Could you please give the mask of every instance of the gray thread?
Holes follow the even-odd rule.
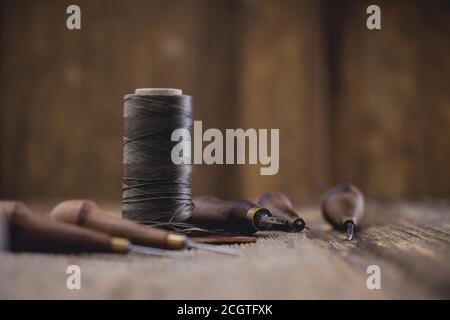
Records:
[[[124,97],[124,130],[123,153],[123,179],[122,184],[123,190],[122,209],[124,217],[144,224],[171,223],[188,220],[191,216],[193,206],[191,188],[191,164],[174,165],[171,159],[171,151],[178,141],[171,141],[172,132],[176,129],[183,128],[190,130],[192,123],[192,114],[191,97],[184,95],[139,95],[131,94]]]

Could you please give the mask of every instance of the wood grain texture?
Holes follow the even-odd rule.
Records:
[[[450,75],[450,45],[448,38],[450,31],[450,6],[448,1],[385,1],[376,3],[382,8],[382,30],[372,32],[365,27],[365,10],[371,1],[341,1],[333,5],[339,14],[332,16],[338,28],[335,51],[336,79],[332,98],[335,127],[333,133],[335,145],[334,154],[337,181],[352,181],[363,188],[366,193],[386,198],[431,196],[447,198],[450,190],[449,172],[445,164],[450,137],[449,95]]]
[[[210,79],[216,79],[225,90],[222,76],[234,69],[218,62],[229,58],[232,49],[225,40],[226,30],[217,30],[223,21],[216,21],[207,14],[209,7],[220,17],[228,21],[226,8],[230,6],[223,3],[218,7],[210,1],[189,2],[174,0],[168,2],[135,0],[130,5],[122,1],[81,1],[77,3],[82,9],[82,30],[69,32],[65,25],[67,1],[5,1],[1,1],[2,13],[8,13],[1,22],[2,48],[1,73],[1,163],[1,197],[60,197],[64,195],[119,199],[121,195],[123,112],[123,96],[139,87],[169,87],[182,88],[186,94],[194,95],[194,103],[200,117],[205,117],[203,110],[226,110],[231,101],[217,98],[219,85]],[[196,181],[204,181],[193,186],[201,192],[211,187],[214,174],[199,172]],[[217,34],[222,40],[218,49],[214,38]],[[232,93],[220,94],[221,97],[232,97]],[[232,177],[232,168],[227,171],[227,176]]]
[[[195,194],[211,193],[226,198],[246,197],[252,198],[260,192],[279,189],[299,201],[315,200],[329,185],[350,180],[371,196],[391,199],[429,197],[447,198],[450,190],[450,170],[448,165],[450,138],[449,91],[450,75],[450,6],[447,0],[379,1],[382,11],[382,31],[370,31],[365,27],[366,9],[371,2],[354,0],[333,1],[327,0],[281,1],[225,0],[79,1],[82,11],[82,30],[69,32],[65,26],[67,1],[0,0],[0,197],[5,198],[45,198],[86,197],[98,199],[120,199],[122,150],[122,97],[137,87],[179,87],[194,97],[194,119],[204,121],[204,128],[281,128],[280,170],[277,176],[259,176],[259,166],[194,166],[193,187]]]
[[[239,69],[239,57],[240,51],[238,39],[240,31],[240,1],[236,0],[226,1],[219,1],[209,0],[201,4],[202,17],[198,22],[201,26],[199,33],[200,40],[196,63],[196,70],[193,71],[196,76],[194,102],[194,120],[201,120],[203,124],[203,131],[212,128],[217,128],[225,132],[225,128],[232,128],[236,127],[238,105],[237,100]],[[231,198],[240,196],[241,186],[235,181],[240,181],[239,172],[237,166],[215,165],[193,165],[193,195],[212,194],[220,197]]]
[[[324,63],[321,44],[319,7],[316,1],[268,1],[263,7],[256,1],[246,1],[243,10],[243,26],[241,64],[241,81],[239,120],[239,125],[244,128],[255,128],[280,129],[280,170],[276,176],[260,176],[259,166],[242,166],[241,170],[243,194],[250,199],[262,192],[272,190],[282,190],[289,193],[293,198],[301,200],[310,199],[314,197],[325,188],[328,181],[328,169],[327,144],[329,140],[325,133],[326,120],[321,117],[325,102],[321,97],[325,94],[321,78],[323,76],[321,67]]]
[[[369,201],[366,213],[371,222],[366,228],[358,231],[354,241],[347,241],[342,233],[334,230],[324,222],[317,207],[303,207],[296,210],[305,219],[311,230],[301,234],[278,233],[270,232],[259,234],[256,243],[237,245],[245,254],[241,257],[231,257],[193,250],[185,253],[190,261],[181,261],[155,257],[104,255],[76,255],[20,254],[2,253],[0,268],[0,298],[49,298],[90,299],[98,298],[197,299],[298,299],[323,298],[348,299],[352,298],[365,299],[391,298],[395,299],[440,298],[450,298],[450,246],[450,203],[414,203],[400,202],[388,203]],[[72,264],[80,265],[82,272],[82,290],[66,290],[66,267]],[[367,276],[366,270],[369,265],[378,265],[381,269],[381,290],[368,290],[366,286]]]

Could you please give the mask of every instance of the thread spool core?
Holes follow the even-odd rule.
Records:
[[[139,88],[135,90],[135,95],[146,96],[158,95],[171,96],[177,95],[182,95],[182,91],[181,89],[167,88]]]

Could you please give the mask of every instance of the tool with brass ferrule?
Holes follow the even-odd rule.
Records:
[[[342,184],[327,190],[324,194],[322,200],[322,212],[325,219],[336,228],[343,230],[346,232],[348,240],[352,240],[357,226],[363,217],[364,213],[364,197],[361,191],[353,184]]]
[[[257,204],[268,209],[271,213],[279,218],[281,218],[283,223],[280,225],[273,225],[272,230],[300,232],[305,228],[307,228],[304,220],[294,211],[292,203],[288,196],[280,192],[263,192],[255,201]]]
[[[286,223],[284,219],[273,217],[272,213],[265,208],[261,208],[256,204],[248,200],[226,201],[210,196],[206,196],[193,197],[194,208],[192,216],[189,222],[198,225],[221,229],[232,232],[249,235],[259,231],[271,230],[275,226],[280,226]]]
[[[52,211],[50,215],[53,219],[82,226],[104,232],[112,236],[116,236],[129,239],[133,244],[164,249],[177,250],[188,248],[193,248],[231,255],[240,255],[240,251],[232,248],[198,243],[190,240],[186,236],[173,233],[158,228],[141,225],[126,219],[123,219],[99,208],[94,202],[87,200],[68,200],[57,205]]]
[[[117,253],[124,254],[130,252],[148,255],[164,256],[174,258],[183,257],[175,255],[171,251],[144,247],[132,245],[127,239],[115,237],[111,237],[104,233],[57,221],[52,220],[45,216],[33,212],[20,202],[12,201],[0,201],[0,214],[6,222],[6,228],[8,249],[12,251],[19,252],[73,253],[90,252]]]

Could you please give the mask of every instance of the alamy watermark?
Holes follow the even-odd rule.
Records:
[[[66,269],[66,273],[70,275],[66,278],[66,288],[70,290],[80,290],[81,288],[81,268],[77,265],[69,265]]]
[[[377,5],[371,5],[367,7],[366,13],[371,15],[367,18],[366,23],[366,25],[369,30],[380,30],[381,28],[381,10],[379,6]]]
[[[193,158],[193,164],[206,164],[210,165],[215,164],[261,164],[260,175],[274,175],[278,173],[279,167],[279,129],[261,129],[257,130],[252,128],[246,130],[242,129],[226,129],[224,134],[219,129],[213,128],[208,129],[203,133],[202,121],[194,121]],[[192,144],[191,133],[188,129],[181,128],[173,131],[171,140],[179,142],[172,148],[171,158],[173,163],[178,165],[183,164],[192,164],[192,155],[191,148]],[[209,142],[204,149],[203,142]],[[269,150],[269,135],[270,137],[270,153]],[[248,159],[246,157],[248,148]]]
[[[79,5],[71,4],[66,9],[66,13],[69,15],[66,20],[66,25],[69,30],[81,30],[81,9]],[[369,5],[366,10],[366,14],[370,15],[366,21],[366,25],[369,30],[381,30],[381,8],[377,5]]]
[[[381,268],[377,265],[369,265],[366,270],[366,273],[371,275],[367,278],[366,285],[369,290],[377,289],[380,290],[381,288]]]
[[[79,6],[77,5],[69,5],[66,10],[66,13],[70,15],[66,18],[66,27],[70,30],[80,30],[81,28],[81,10]]]

